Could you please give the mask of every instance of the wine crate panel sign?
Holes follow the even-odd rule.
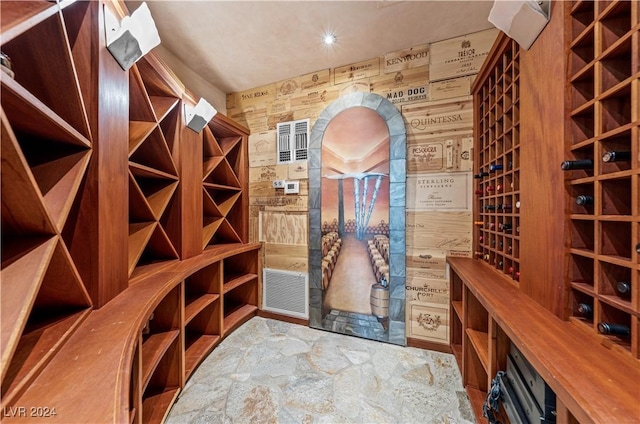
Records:
[[[301,109],[297,109],[293,111],[294,115],[294,120],[309,119],[311,123],[315,123],[315,122],[324,109],[324,104],[320,104],[316,106]]]
[[[424,273],[423,278],[445,278],[447,249],[437,249],[430,247],[421,248],[419,247],[413,246],[406,249],[406,263],[407,267],[419,268],[427,271],[432,270],[433,274]]]
[[[308,220],[306,213],[277,212],[272,211],[260,212],[259,221],[259,228],[260,240],[269,243],[307,246]]]
[[[439,343],[448,343],[449,339],[449,309],[448,305],[432,303],[425,303],[409,302],[406,319],[408,323],[408,337],[418,338]]]
[[[281,195],[277,195],[272,197],[250,197],[249,202],[250,206],[258,206],[264,208],[264,210],[273,211],[308,211],[308,196]]]
[[[402,113],[407,124],[407,135],[409,138],[417,134],[466,130],[473,128],[473,104],[471,96],[465,96],[456,98],[431,102],[418,103],[409,105],[402,105]]]
[[[342,97],[349,94],[357,92],[370,92],[370,84],[368,79],[364,79],[360,80],[341,84],[338,86],[339,90],[339,96]]]
[[[413,173],[472,171],[472,156],[473,138],[472,131],[464,131],[462,132],[455,132],[435,134],[415,134],[408,138],[407,153],[407,173]]]
[[[306,245],[293,245],[285,244],[265,243],[264,247],[265,261],[265,268],[293,271],[307,273],[308,271],[308,249]]]
[[[368,60],[336,68],[334,71],[334,84],[336,85],[361,79],[379,75],[380,73],[380,59],[378,58]]]
[[[428,100],[428,67],[425,66],[417,68],[404,70],[378,76],[370,79],[371,85],[371,91],[380,95],[396,105],[404,103],[422,101]]]
[[[467,76],[468,77],[464,77],[447,80],[432,82],[429,85],[429,100],[432,101],[447,99],[451,98],[467,96],[471,94],[471,78]]]
[[[330,70],[328,69],[310,73],[299,77],[299,81],[300,85],[302,91],[313,90],[330,85]]]
[[[296,162],[292,164],[287,165],[287,177],[289,180],[293,180],[308,179],[308,161],[299,161],[301,162]]]
[[[470,211],[472,207],[471,204],[471,174],[467,172],[451,172],[449,173],[419,174],[408,174],[406,186],[406,211]]]
[[[267,103],[276,99],[277,85],[275,84],[269,84],[267,85],[236,93],[228,94],[226,98],[227,109],[237,108],[242,110],[249,106],[260,106],[264,107]]]
[[[422,269],[407,268],[406,293],[407,297],[407,301],[413,302],[438,304],[444,306],[448,305],[449,301],[449,281],[444,278],[436,279],[423,277]]]
[[[248,137],[249,165],[251,167],[265,166],[272,165],[276,165],[277,154],[276,131],[268,131],[252,134]]]
[[[312,107],[321,107],[321,110],[339,97],[339,88],[334,86],[332,87],[321,87],[303,92],[298,95],[292,96],[290,102],[292,110],[305,109]]]
[[[289,79],[278,83],[277,85],[276,98],[287,98],[302,91],[299,79],[293,78],[294,79]]]
[[[409,212],[406,214],[407,250],[412,248],[427,249],[447,250],[447,256],[465,257],[469,257],[471,253],[472,230],[471,211],[466,212]]]
[[[281,99],[278,99],[270,103],[267,108],[267,115],[275,115],[285,113],[291,111],[291,102],[289,97]]]
[[[478,73],[494,42],[498,33],[498,29],[491,29],[434,43],[431,45],[430,56],[430,77],[432,81],[454,78]]]
[[[262,182],[273,182],[273,180],[287,180],[289,173],[289,165],[270,165],[268,166],[261,166],[253,167],[249,168],[249,183]]]
[[[407,49],[400,50],[388,53],[384,57],[384,72],[388,73],[400,71],[407,69],[424,66],[429,64],[429,44],[424,44]]]

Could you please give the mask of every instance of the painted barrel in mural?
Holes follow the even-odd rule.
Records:
[[[379,318],[387,318],[389,309],[389,290],[379,284],[375,284],[371,286],[371,292],[370,299],[372,315],[373,315]]]

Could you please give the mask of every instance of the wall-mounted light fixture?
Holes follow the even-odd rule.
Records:
[[[143,2],[138,9],[129,16],[125,16],[119,23],[118,20],[109,9],[105,7],[105,20],[106,40],[107,48],[116,60],[123,70],[128,70],[132,65],[160,43],[160,38],[156,27],[147,4]]]
[[[547,24],[549,20],[550,12],[550,0],[511,0],[507,1],[503,0],[494,0],[494,4],[490,12],[488,19],[493,25],[504,32],[518,43],[523,49],[528,50]]]
[[[210,120],[216,115],[217,111],[214,107],[205,100],[201,98],[198,102],[195,107],[185,104],[185,110],[187,125],[189,128],[197,133],[200,133]]]

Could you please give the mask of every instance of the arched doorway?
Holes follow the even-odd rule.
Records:
[[[374,93],[351,93],[330,104],[319,117],[312,130],[309,148],[309,252],[310,326],[316,328],[398,344],[405,345],[405,239],[406,130],[401,114],[389,101]]]

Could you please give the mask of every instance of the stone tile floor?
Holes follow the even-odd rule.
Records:
[[[255,317],[238,329],[219,344],[194,373],[167,417],[167,423],[449,423],[463,424],[475,423],[469,402],[461,384],[461,378],[453,355],[412,348],[408,348],[327,332],[289,323]]]

